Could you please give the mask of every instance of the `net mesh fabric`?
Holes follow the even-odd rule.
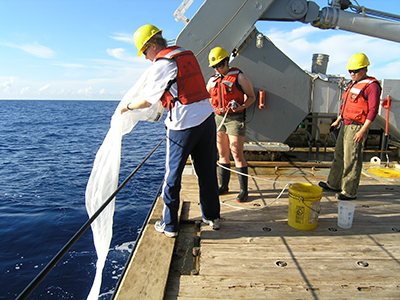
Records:
[[[143,99],[143,95],[146,85],[149,69],[147,69],[132,88],[125,94],[112,116],[109,130],[96,155],[91,173],[88,182],[85,195],[86,201],[86,209],[90,218],[112,194],[117,189],[120,166],[121,156],[121,145],[122,137],[133,129],[139,121],[156,121],[164,110],[160,100],[149,108],[133,110],[121,114],[121,109],[127,106],[128,103]],[[96,265],[96,275],[91,290],[87,299],[98,299],[101,285],[102,273],[105,264],[112,237],[112,231],[113,217],[115,206],[115,197],[112,202],[107,206],[91,225],[93,234],[94,243],[98,259]]]

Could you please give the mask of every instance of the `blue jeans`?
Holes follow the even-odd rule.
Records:
[[[210,220],[213,220],[220,217],[220,208],[216,167],[217,158],[216,137],[216,127],[213,113],[202,124],[185,130],[167,130],[166,165],[166,171],[164,179],[163,191],[162,195],[164,203],[163,212],[163,221],[166,225],[165,230],[172,232],[178,231],[178,212],[180,201],[180,191],[181,187],[182,173],[188,158],[191,154],[196,173],[198,177],[200,204],[203,217]]]

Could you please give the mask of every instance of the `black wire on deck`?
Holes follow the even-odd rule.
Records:
[[[166,138],[165,136],[159,143],[146,157],[135,169],[124,181],[113,193],[103,204],[92,216],[81,228],[58,253],[50,262],[37,276],[23,291],[15,300],[22,300],[26,299],[55,266],[68,251],[83,234],[90,226],[93,222],[122,189],[142,166],[148,159],[156,150],[162,143]],[[160,192],[160,188],[158,192]],[[158,193],[156,197],[157,199]]]

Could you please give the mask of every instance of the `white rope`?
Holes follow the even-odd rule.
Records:
[[[289,185],[294,185],[290,182],[281,182],[274,180],[270,180],[263,178],[258,177],[242,173],[223,166],[217,162],[218,166],[235,173],[254,179],[264,180],[265,181],[277,183],[281,183],[285,184],[284,188],[281,191],[277,197],[272,201],[266,205],[262,207],[258,208],[249,208],[234,206],[220,201],[220,204],[233,208],[237,209],[253,211],[260,210],[264,209],[264,208],[268,207],[278,200],[282,195],[286,189]],[[193,171],[194,169],[193,162],[191,156],[189,156],[192,165]],[[194,172],[197,178],[197,174],[194,170]]]
[[[244,210],[261,210],[267,207],[268,207],[278,200],[282,195],[283,193],[290,184],[289,183],[285,185],[285,186],[277,197],[272,201],[266,205],[262,207],[258,208],[249,208],[234,206],[229,204],[223,203],[225,202],[220,202],[221,204],[232,208]]]
[[[302,190],[300,187],[295,184],[291,182],[279,181],[275,180],[271,180],[255,176],[250,175],[243,173],[237,171],[226,167],[217,162],[217,165],[220,167],[243,176],[246,176],[250,178],[275,183],[280,183],[285,184],[285,185],[277,197],[272,201],[266,205],[262,207],[258,208],[248,208],[235,206],[227,204],[223,202],[219,202],[222,204],[226,206],[228,206],[232,208],[244,210],[261,210],[267,207],[268,207],[278,200],[282,195],[285,190],[286,190],[288,186],[296,186],[301,192]]]
[[[249,177],[250,178],[262,180],[277,183],[283,183],[286,185],[285,186],[276,198],[265,206],[258,208],[248,208],[235,206],[228,204],[225,203],[221,201],[220,200],[220,204],[233,208],[237,209],[246,210],[261,210],[267,207],[268,207],[278,200],[289,185],[293,184],[289,182],[281,182],[274,180],[270,180],[263,178],[258,177],[242,173],[223,166],[217,162],[217,165],[232,172]],[[189,156],[195,175],[198,177],[193,165],[193,162],[191,156]]]
[[[274,180],[270,180],[263,178],[250,175],[243,173],[237,171],[226,167],[217,162],[217,164],[218,166],[230,171],[236,173],[240,175],[246,176],[250,178],[262,180],[264,181],[277,183],[290,184],[288,185],[292,184],[292,182],[278,181]]]
[[[226,108],[226,111],[222,121],[220,125],[217,130],[217,132],[220,130],[224,123],[229,111],[235,104],[235,103],[236,102],[233,101],[229,102]]]
[[[239,207],[227,204],[223,202],[219,202],[223,205],[238,209],[247,210],[261,210],[267,207],[268,207],[278,200],[289,185],[294,185],[290,182],[278,181],[274,180],[270,180],[263,178],[254,176],[239,172],[235,170],[226,167],[217,162],[217,165],[220,167],[243,176],[246,176],[253,179],[263,180],[264,181],[276,183],[280,183],[285,184],[284,188],[282,190],[276,198],[268,204],[262,207],[249,209],[250,208]]]

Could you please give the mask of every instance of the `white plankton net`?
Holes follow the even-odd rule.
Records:
[[[96,155],[92,171],[87,184],[85,196],[86,200],[86,209],[90,218],[113,193],[117,189],[121,156],[121,146],[122,136],[130,132],[140,120],[147,121],[158,121],[163,115],[164,109],[160,101],[148,108],[132,110],[121,114],[121,108],[126,107],[128,103],[143,99],[143,94],[146,84],[149,69],[147,69],[132,88],[123,97],[115,111],[111,119],[110,128],[105,138]],[[96,265],[96,273],[93,285],[87,299],[92,300],[98,299],[101,285],[102,274],[112,237],[112,231],[113,217],[115,206],[115,197],[91,225],[93,234],[94,243],[98,259]]]

